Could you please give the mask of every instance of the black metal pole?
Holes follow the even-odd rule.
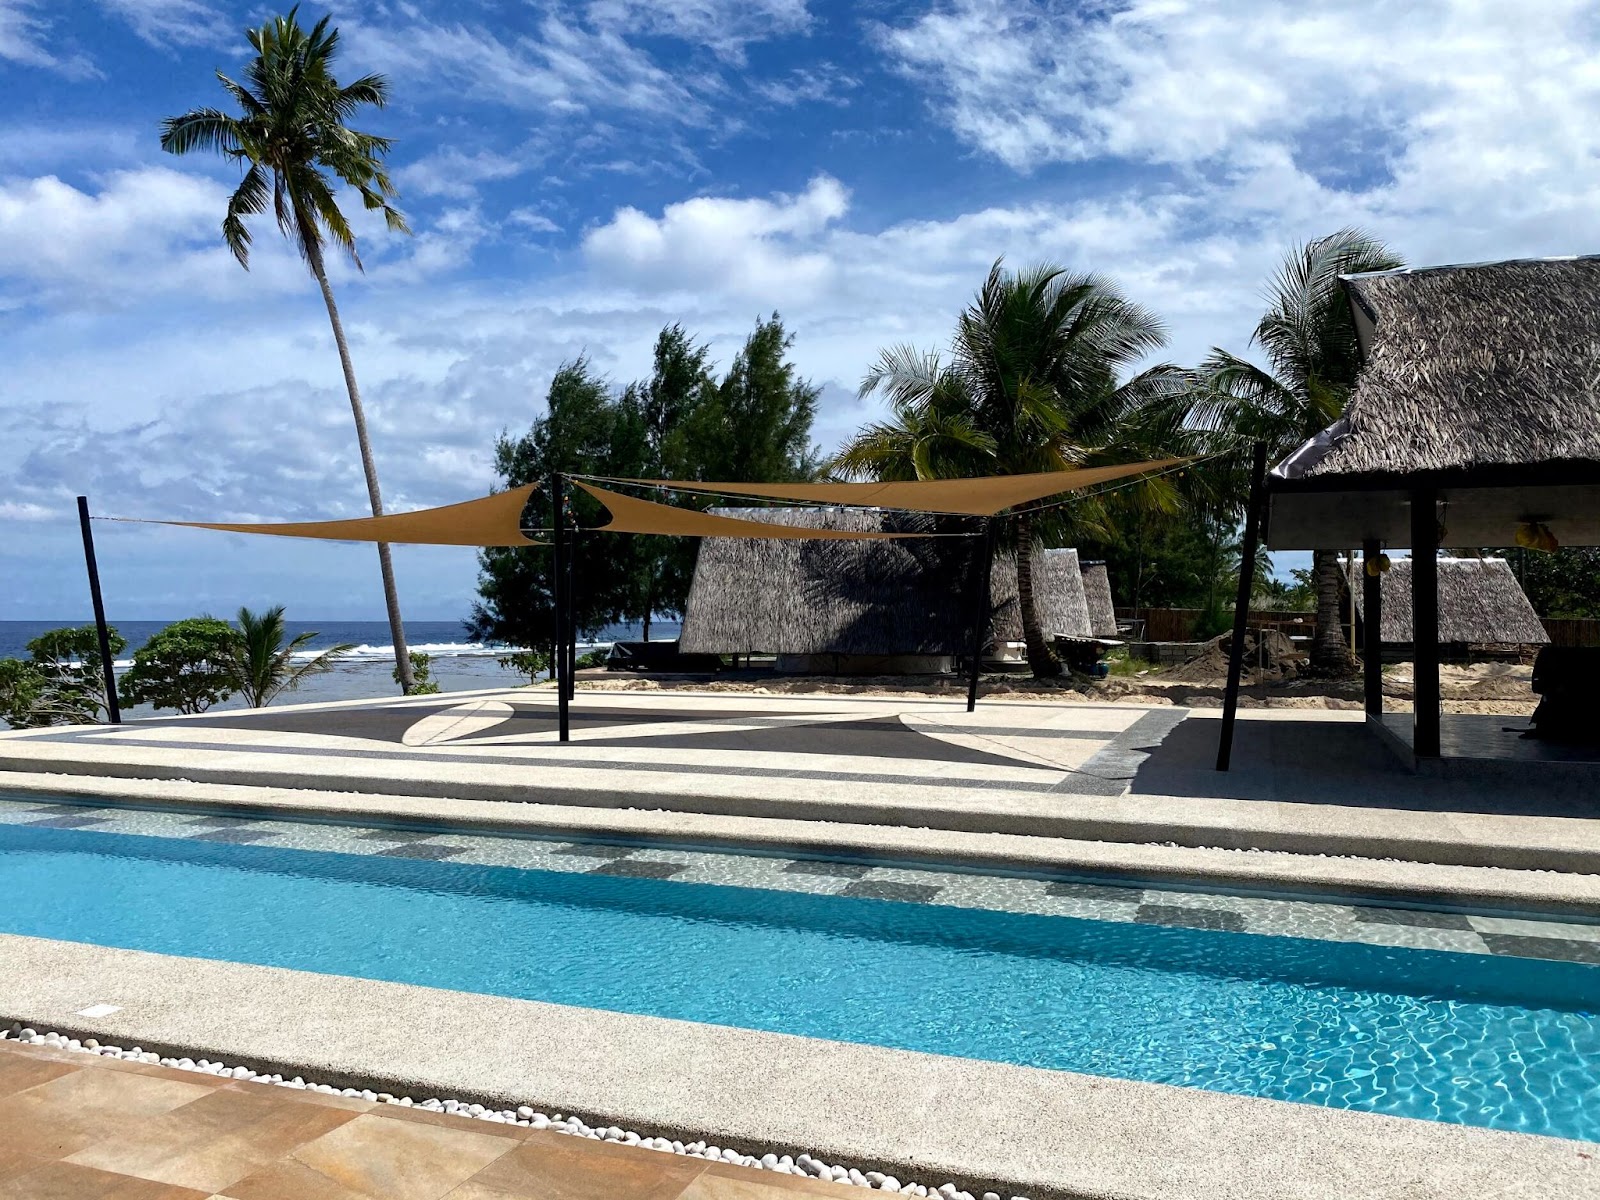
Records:
[[[1382,680],[1382,577],[1378,567],[1381,551],[1379,540],[1368,538],[1363,543],[1363,629],[1362,649],[1365,710],[1368,716],[1381,718],[1383,711]]]
[[[569,742],[569,717],[565,657],[568,597],[566,588],[568,548],[566,544],[564,480],[560,472],[551,475],[550,488],[553,517],[552,599],[554,608],[553,671],[558,693],[558,738],[561,743]]]
[[[1418,757],[1438,758],[1441,747],[1440,726],[1441,700],[1438,613],[1438,553],[1440,537],[1437,513],[1437,493],[1432,489],[1417,489],[1411,495],[1413,639],[1413,754]]]
[[[87,498],[80,495],[77,500],[87,572],[96,627],[101,664],[106,692],[106,704],[109,723],[120,724],[121,719],[108,626],[106,621]]]
[[[1254,448],[1251,485],[1241,557],[1240,570],[1217,763],[1217,771],[1229,771],[1243,665],[1244,645],[1253,587],[1255,562],[1260,534],[1267,452],[1265,442],[1257,442]]]
[[[576,670],[577,607],[579,579],[577,565],[581,543],[581,533],[575,525],[572,530],[567,563],[567,627],[563,644],[563,651],[566,656],[566,688],[568,701],[575,697]]]
[[[994,518],[986,518],[982,535],[983,545],[981,551],[975,549],[972,588],[972,628],[970,648],[967,711],[974,711],[978,692],[984,637],[989,625],[988,617],[992,611],[992,579],[994,540]]]

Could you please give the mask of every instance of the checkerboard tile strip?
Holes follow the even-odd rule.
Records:
[[[224,815],[195,818],[192,814],[120,807],[0,801],[0,823],[336,853],[450,862],[460,866],[503,867],[709,884],[1278,936],[1600,964],[1600,925],[1337,903],[1192,892],[1143,885],[994,874],[676,848],[278,820]]]

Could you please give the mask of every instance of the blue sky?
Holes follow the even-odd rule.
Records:
[[[1419,264],[1595,251],[1600,182],[1600,11],[1588,0],[1322,0],[1121,0],[826,4],[810,0],[693,0],[689,3],[353,0],[328,7],[344,34],[343,71],[388,73],[395,103],[366,124],[396,140],[392,164],[416,236],[396,237],[362,218],[363,275],[341,266],[335,278],[367,403],[387,502],[393,510],[444,503],[487,492],[494,434],[527,427],[559,362],[583,352],[620,383],[643,373],[656,330],[680,320],[727,360],[759,313],[779,310],[796,334],[795,358],[825,393],[816,436],[827,448],[875,412],[854,398],[857,381],[883,344],[939,345],[992,259],[1049,260],[1108,273],[1170,325],[1169,359],[1192,362],[1214,344],[1244,351],[1266,278],[1288,245],[1354,222]],[[266,225],[247,275],[221,248],[217,225],[236,172],[220,162],[159,152],[161,117],[223,100],[212,70],[237,71],[247,49],[241,31],[274,10],[225,0],[0,0],[0,429],[0,618],[79,618],[88,612],[71,498],[86,491],[100,513],[181,518],[280,519],[359,515],[365,498],[331,336],[311,281]],[[301,618],[376,618],[383,612],[371,550],[135,526],[100,526],[99,544],[112,618],[162,618],[284,601]],[[402,547],[396,563],[408,617],[463,616],[474,593],[471,551]]]

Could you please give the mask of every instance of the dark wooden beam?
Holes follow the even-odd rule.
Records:
[[[1440,755],[1440,726],[1441,704],[1438,595],[1438,553],[1440,539],[1435,490],[1419,487],[1411,495],[1413,684],[1414,725],[1413,752],[1418,757],[1435,758]]]
[[[1260,537],[1262,511],[1265,503],[1266,444],[1258,442],[1254,448],[1251,489],[1247,508],[1233,631],[1217,764],[1217,771],[1229,771],[1243,664],[1245,636],[1253,587],[1255,561]]]
[[[1375,539],[1368,539],[1363,545],[1363,630],[1362,649],[1365,711],[1370,716],[1380,718],[1383,714],[1382,673],[1382,575],[1378,571],[1378,561],[1381,555],[1381,544]]]

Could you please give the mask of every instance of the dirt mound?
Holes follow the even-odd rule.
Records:
[[[1297,649],[1286,636],[1274,629],[1259,633],[1247,630],[1243,658],[1243,680],[1254,683],[1280,682],[1296,678],[1306,661],[1306,655]],[[1232,636],[1228,632],[1210,640],[1199,656],[1182,665],[1162,673],[1162,679],[1198,682],[1224,681],[1227,677]]]

